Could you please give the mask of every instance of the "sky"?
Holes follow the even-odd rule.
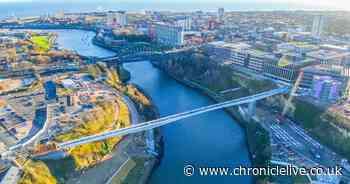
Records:
[[[317,9],[319,8],[325,10],[350,10],[350,0],[214,0],[216,1],[210,0],[43,0],[0,0],[0,3],[5,3],[5,4],[9,3],[14,4],[12,3],[27,2],[44,2],[46,3],[51,2],[55,2],[55,3],[59,2],[72,3],[72,2],[79,3],[85,2],[96,3],[107,3],[105,2],[114,3],[127,3],[131,4],[133,3],[138,4],[136,3],[145,4],[176,4],[180,5],[191,4],[207,4],[216,5],[217,7],[222,6],[226,6],[238,4],[265,5],[279,5],[285,7],[303,7],[306,9]]]

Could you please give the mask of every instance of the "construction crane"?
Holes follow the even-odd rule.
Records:
[[[294,108],[294,104],[293,106],[292,101],[294,97],[295,96],[299,86],[304,74],[302,70],[299,74],[297,79],[293,86],[293,87],[287,100],[284,106],[282,113],[282,114],[284,117],[290,108]]]

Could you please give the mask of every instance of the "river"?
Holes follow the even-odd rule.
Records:
[[[196,184],[215,183],[252,183],[252,178],[245,176],[209,177],[199,176],[196,169],[194,176],[190,177],[184,175],[184,166],[190,164],[196,167],[200,166],[223,167],[236,167],[240,165],[249,166],[251,165],[247,148],[246,139],[244,131],[227,113],[222,110],[208,113],[180,121],[160,128],[163,136],[164,146],[164,154],[159,165],[154,171],[149,182],[151,184],[161,184],[165,183],[169,184],[190,183]],[[214,102],[207,97],[196,91],[179,83],[171,78],[165,73],[152,66],[150,62],[129,63],[124,65],[131,73],[131,82],[135,83],[144,89],[151,97],[155,105],[159,108],[160,116],[165,116],[212,104]],[[84,31],[73,30],[55,30],[59,37],[57,41],[62,48],[73,49],[79,53],[85,55],[103,57],[113,55],[110,51],[92,45],[89,41],[93,37],[93,33]]]

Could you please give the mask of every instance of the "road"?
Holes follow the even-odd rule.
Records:
[[[279,120],[277,122],[277,117],[275,113],[259,109],[258,112],[261,122],[264,128],[270,132],[270,137],[272,148],[272,159],[290,163],[299,167],[308,167],[306,168],[321,166],[329,168],[333,168],[340,163],[341,158],[339,158],[336,154],[326,147],[321,145],[318,141],[309,136],[307,132],[294,122],[286,118],[282,118],[278,116]],[[318,177],[318,179],[336,181],[340,178],[325,176]],[[346,179],[348,175],[345,171],[345,175]]]
[[[100,164],[98,164],[93,167],[86,170],[80,171],[73,174],[66,182],[68,184],[83,184],[87,183],[92,184],[97,184],[106,183],[125,162],[129,158],[128,153],[124,152],[129,149],[127,148],[132,141],[132,137],[126,137],[120,141],[117,145],[118,149],[114,149],[111,154],[111,158],[104,161]],[[121,97],[123,101],[128,106],[130,116],[131,124],[134,125],[138,124],[140,122],[140,118],[134,103],[128,96],[122,94],[115,90],[113,90],[113,93]]]

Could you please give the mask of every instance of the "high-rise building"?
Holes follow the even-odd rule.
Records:
[[[123,26],[127,25],[127,17],[126,12],[122,11],[117,11],[119,12],[111,12],[107,13],[107,21],[106,21],[108,26],[117,26],[115,25]]]
[[[116,23],[120,25],[121,26],[126,26],[128,24],[127,21],[127,16],[125,11],[118,11],[116,14]]]
[[[221,23],[223,21],[224,15],[225,11],[224,13],[224,8],[219,8],[218,11],[218,19]]]
[[[159,23],[155,24],[155,34],[157,42],[163,44],[173,46],[182,46],[184,41],[183,28],[179,26],[166,24],[162,23]]]
[[[318,38],[322,36],[324,26],[325,22],[324,16],[320,15],[316,16],[315,15],[313,22],[312,31],[312,35],[313,37],[317,37]]]
[[[109,26],[114,26],[116,23],[115,14],[111,12],[109,12],[107,13],[107,17],[106,24]]]
[[[175,25],[183,28],[184,31],[190,31],[192,28],[192,21],[191,17],[186,17],[185,19],[181,19],[176,21]]]

